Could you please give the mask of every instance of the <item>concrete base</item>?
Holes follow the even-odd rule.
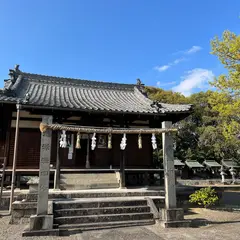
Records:
[[[167,221],[174,221],[183,220],[184,218],[184,212],[182,208],[173,208],[171,209],[160,209],[159,212],[160,216],[160,220]]]
[[[185,227],[190,227],[191,225],[191,220],[185,220],[184,217],[184,213],[183,209],[179,208],[175,208],[171,209],[160,209],[159,212],[160,216],[161,224],[164,228],[168,228]]]
[[[32,231],[26,230],[22,233],[22,237],[26,237],[39,236],[59,236],[59,229],[52,229],[48,230],[38,230]]]
[[[53,215],[34,215],[30,217],[30,226],[29,230],[31,231],[40,230],[49,230],[53,229]]]
[[[165,228],[177,228],[181,227],[186,228],[191,226],[191,220],[182,220],[180,221],[164,221],[160,224]]]

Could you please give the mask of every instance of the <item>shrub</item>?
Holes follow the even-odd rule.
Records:
[[[215,190],[210,187],[206,187],[208,188],[201,188],[201,189],[196,191],[188,197],[190,198],[189,201],[191,203],[197,203],[197,204],[205,207],[206,208],[211,206],[215,204],[218,200],[219,199]]]

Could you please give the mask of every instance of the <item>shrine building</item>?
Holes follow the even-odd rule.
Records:
[[[125,84],[77,79],[42,75],[24,72],[19,69],[19,64],[13,69],[9,69],[9,79],[4,80],[4,87],[0,91],[0,160],[5,170],[5,179],[12,174],[14,160],[15,162],[14,171],[16,171],[16,183],[20,186],[22,176],[38,176],[41,147],[41,131],[44,132],[47,128],[52,130],[50,143],[46,147],[51,148],[50,167],[50,183],[54,188],[61,189],[112,188],[122,186],[139,186],[154,185],[154,175],[159,172],[160,166],[156,166],[153,156],[154,151],[162,149],[161,143],[157,142],[156,135],[161,133],[162,122],[173,124],[187,117],[192,111],[192,105],[167,104],[153,101],[147,97],[143,83],[138,79],[136,84]],[[44,115],[50,117],[50,122],[43,122]]]

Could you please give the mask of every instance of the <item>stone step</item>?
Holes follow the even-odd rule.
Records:
[[[57,190],[51,191],[50,189],[49,196],[49,200],[66,199],[88,199],[113,198],[121,198],[125,197],[128,198],[133,197],[131,198],[140,197],[148,197],[155,198],[155,197],[164,199],[165,193],[163,190],[148,190],[144,189],[104,189],[105,190],[100,189],[96,189],[74,190],[69,190],[63,191]],[[26,201],[32,202],[37,201],[38,197],[38,196],[37,192],[36,194],[22,194],[17,196],[18,201],[19,200],[26,199]],[[5,197],[5,199],[3,196],[3,200],[6,200],[6,204],[8,207],[8,204],[9,198]]]
[[[60,178],[63,179],[84,179],[82,180],[91,179],[95,180],[100,179],[115,179],[116,177],[116,173],[79,173],[75,174],[71,173],[67,173],[65,174],[60,174]]]
[[[91,184],[89,185],[93,184],[110,183],[115,183],[115,184],[117,183],[116,179],[106,179],[96,180],[92,179],[90,180],[74,179],[60,179],[60,184],[78,184],[83,185],[87,184],[85,185]]]
[[[67,179],[63,179],[65,180],[60,180],[60,184],[79,185],[90,185],[94,184],[95,185],[102,184],[106,184],[110,183],[110,184],[114,183],[112,184],[117,184],[118,186],[117,181],[110,180],[108,179],[104,179],[100,181],[94,181],[96,180],[89,181],[85,181],[70,179],[71,180]]]
[[[145,219],[147,220],[128,221],[124,221],[106,222],[97,222],[93,223],[75,224],[71,224],[59,225],[60,236],[61,235],[69,235],[79,233],[82,231],[94,230],[105,229],[116,228],[125,227],[138,226],[151,225],[155,224],[155,221],[152,219]]]
[[[97,189],[114,188],[119,188],[119,184],[117,183],[98,183],[94,184],[94,183],[89,184],[89,183],[84,185],[84,184],[80,183],[82,184],[71,184],[67,183],[63,184],[64,183],[60,184],[60,189],[63,190],[76,190],[93,189]]]
[[[63,190],[67,190],[65,189],[71,190],[92,189],[96,189],[101,188],[99,189],[106,188],[118,188],[119,186],[118,179],[117,181],[116,173],[83,173],[75,174],[70,173],[66,174],[61,174],[60,177],[60,188]]]
[[[98,215],[78,216],[72,216],[58,217],[54,218],[54,223],[57,224],[61,225],[64,224],[69,224],[88,223],[102,222],[121,221],[127,221],[140,220],[153,219],[153,214],[151,213],[132,213],[128,214],[108,214]]]
[[[148,212],[149,214],[150,210],[150,207],[146,206],[135,206],[137,207],[125,206],[127,207],[121,206],[123,207],[116,207],[98,208],[94,208],[74,209],[63,209],[54,211],[54,215],[55,217],[72,216],[78,216],[93,215],[112,214],[134,213],[138,213],[143,212],[141,213]]]
[[[93,200],[87,201],[74,200],[70,201],[60,201],[54,202],[54,210],[62,209],[66,209],[66,210],[70,209],[83,208],[95,208],[112,207],[131,206],[147,206],[147,200],[145,199],[140,199],[132,200],[130,197],[130,200],[125,199],[121,200],[116,200],[118,199],[113,200],[109,198],[104,200],[105,199],[98,200],[97,198],[94,202]]]

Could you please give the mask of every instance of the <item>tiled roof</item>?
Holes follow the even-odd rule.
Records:
[[[185,164],[181,162],[182,161],[178,159],[174,159],[174,166],[184,166]]]
[[[56,77],[20,72],[18,69],[18,74],[14,79],[6,81],[3,93],[0,92],[0,101],[5,102],[15,102],[20,101],[24,104],[34,106],[50,108],[71,109],[75,110],[98,111],[121,112],[130,113],[153,114],[176,113],[174,112],[186,113],[191,111],[191,105],[182,105],[164,104],[160,103],[156,104],[142,93],[141,86],[132,84],[123,84],[94,81],[75,79]]]
[[[195,160],[189,160],[185,161],[185,164],[190,168],[203,168],[204,166],[197,161]]]
[[[205,160],[204,163],[206,166],[211,167],[221,167],[221,165],[217,162],[214,160]]]
[[[222,160],[222,164],[226,167],[229,168],[233,167],[236,168],[240,168],[240,167],[237,163],[237,162],[231,159],[224,159],[226,160]]]

